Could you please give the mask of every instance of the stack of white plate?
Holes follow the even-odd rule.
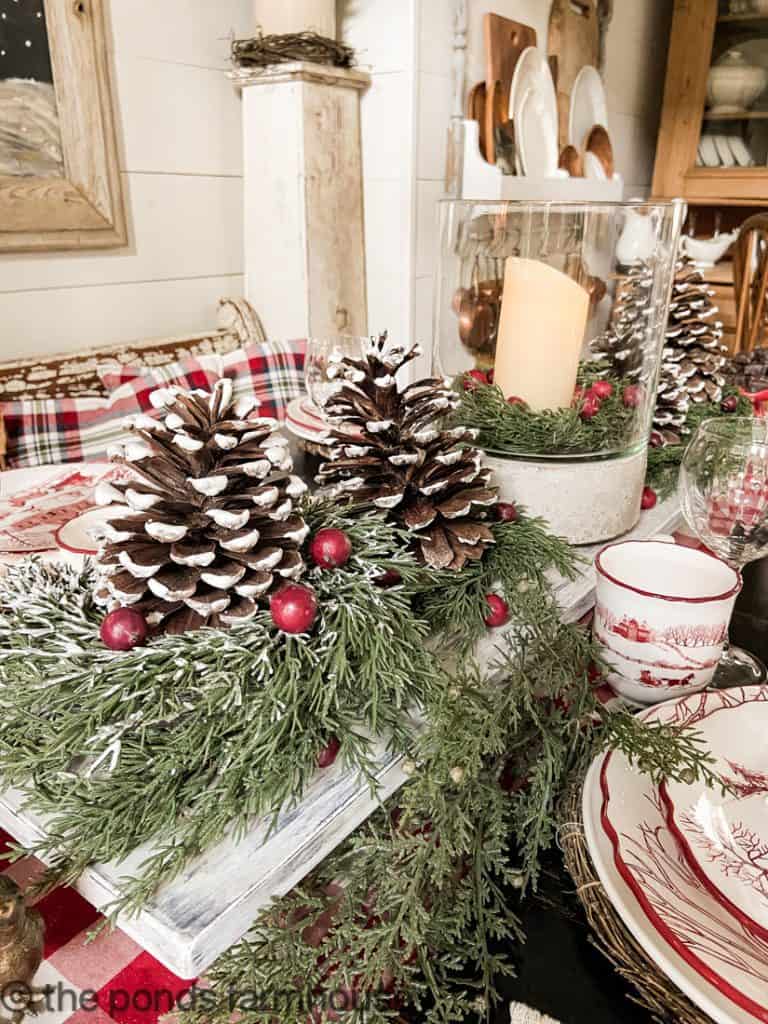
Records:
[[[599,756],[592,764],[584,787],[583,810],[587,844],[597,873],[623,922],[662,971],[703,1011],[722,1024],[768,1021],[768,686],[702,693],[659,705],[641,714],[645,721],[690,726],[699,732],[715,759],[714,770],[730,787],[725,793],[700,784],[667,783],[657,788],[618,752]]]

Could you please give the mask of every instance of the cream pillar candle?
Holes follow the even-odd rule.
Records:
[[[336,39],[336,7],[335,0],[254,0],[254,13],[256,26],[264,35],[297,33],[311,29],[326,38]]]
[[[517,396],[524,399],[533,410],[567,407],[571,404],[575,387],[580,354],[588,317],[589,299],[586,290],[565,274],[541,261],[511,257],[506,260],[504,287],[494,369],[494,380],[506,397]]]

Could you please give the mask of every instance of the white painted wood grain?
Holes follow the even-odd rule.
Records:
[[[117,101],[121,116],[124,156],[123,171],[218,175],[242,175],[241,110],[239,94],[227,77],[218,70],[171,63],[116,52],[114,60]]]
[[[444,75],[450,71],[452,59],[453,43],[454,6],[453,0],[421,0],[419,5],[418,64],[419,70]]]
[[[25,254],[4,260],[0,266],[0,332],[6,294],[10,292],[197,277],[221,276],[241,273],[243,263],[242,180],[237,178],[152,174],[123,174],[124,191],[132,211],[132,231],[129,247],[104,254],[92,252]]]
[[[449,74],[436,74],[421,72],[418,76],[417,180],[445,181],[448,131],[452,110],[452,80]]]
[[[414,105],[413,96],[414,80],[411,72],[400,71],[386,74],[373,73],[370,87],[361,98],[361,124],[363,169],[366,180],[409,180],[413,173],[413,141]]]
[[[379,333],[388,330],[393,338],[408,341],[411,330],[410,297],[411,291],[412,245],[413,241],[411,187],[409,181],[365,180],[364,187],[366,263],[368,275],[368,324],[370,333]]]
[[[123,55],[151,58],[169,63],[179,63],[219,69],[228,67],[231,37],[240,38],[250,35],[253,29],[253,0],[161,0],[160,4],[155,0],[110,0],[113,49]]]
[[[444,197],[444,186],[442,181],[418,181],[416,189],[416,251],[415,274],[417,278],[435,274],[437,269],[439,243],[439,201]]]
[[[230,276],[206,277],[36,291],[22,291],[3,295],[0,307],[0,358],[5,359],[74,350],[111,343],[124,342],[209,330],[216,321],[217,302],[220,297],[243,295],[243,275],[235,274]]]

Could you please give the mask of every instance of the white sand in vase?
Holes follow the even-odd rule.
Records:
[[[12,78],[0,81],[0,174],[23,176],[63,177],[64,172],[63,157],[54,89],[51,84],[30,79]]]

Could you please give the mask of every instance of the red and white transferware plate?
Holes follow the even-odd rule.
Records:
[[[595,758],[586,780],[584,792],[584,817],[586,840],[596,871],[619,915],[650,957],[693,1002],[720,1024],[748,1024],[758,1020],[768,1024],[768,942],[744,927],[710,892],[684,856],[668,825],[662,796],[647,776],[637,771],[621,753],[615,752]],[[768,702],[768,687],[753,687],[736,690],[699,693],[655,706],[642,714],[642,720],[694,727],[714,707]]]
[[[61,526],[94,506],[93,490],[101,480],[118,478],[126,472],[121,468],[107,463],[83,463],[65,467],[41,467],[34,469],[12,470],[2,475],[2,497],[0,501],[0,555],[23,555],[57,549],[56,532]]]
[[[727,791],[715,790],[699,782],[689,785],[669,780],[659,788],[666,808],[668,823],[692,869],[715,898],[748,929],[768,941],[768,700],[745,700],[735,703],[722,691],[707,701],[707,712],[700,715],[696,727],[706,741],[708,749],[717,758],[714,770],[728,787]]]

